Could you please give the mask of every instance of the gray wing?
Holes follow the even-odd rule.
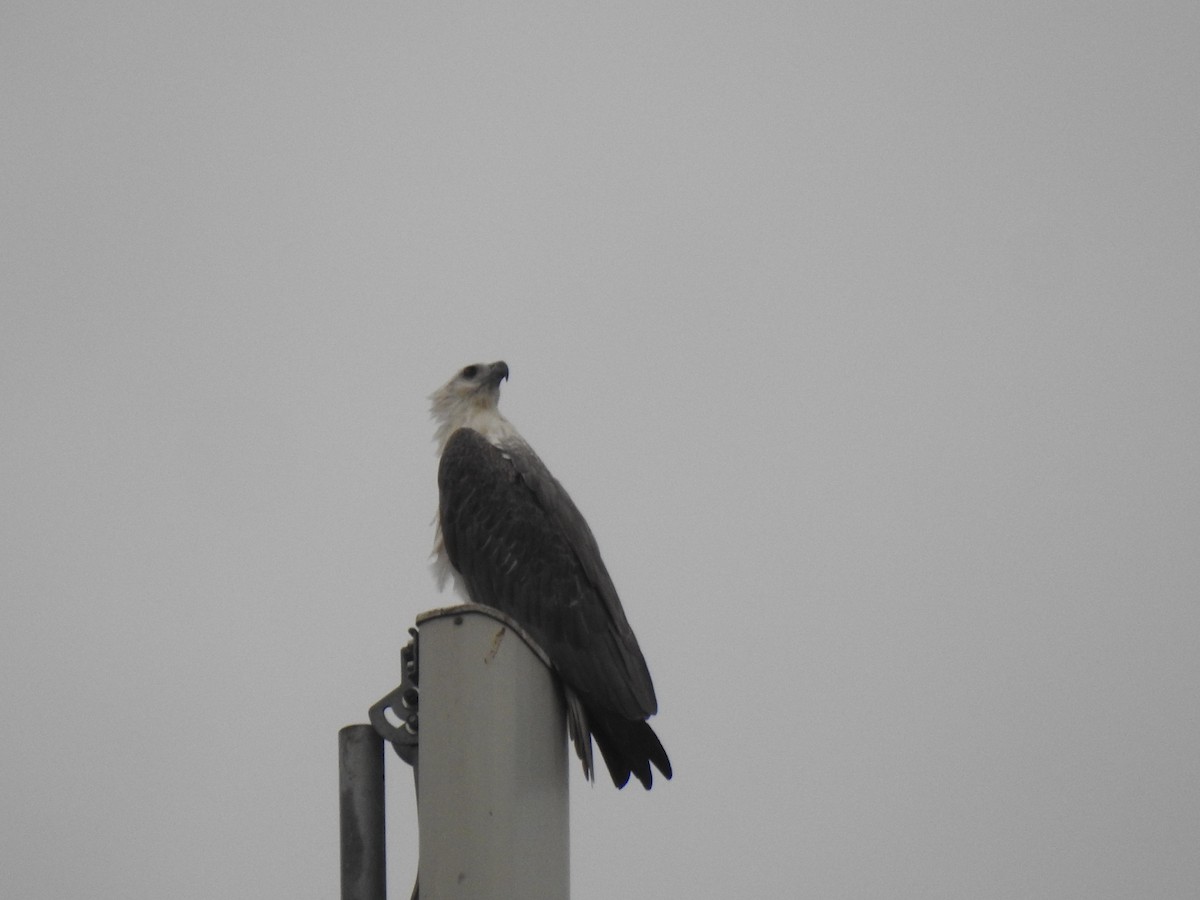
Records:
[[[522,624],[547,653],[562,678],[593,713],[613,713],[627,720],[642,720],[656,712],[656,700],[648,669],[588,525],[567,494],[532,450],[524,442],[499,450],[474,430],[460,429],[448,440],[439,465],[440,523],[447,553],[473,601],[500,609]]]

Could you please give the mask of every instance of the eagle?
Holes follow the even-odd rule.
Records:
[[[673,772],[665,749],[646,720],[658,710],[650,673],[589,526],[561,484],[498,408],[500,383],[510,375],[506,362],[467,365],[430,397],[440,456],[438,472],[439,498],[434,568],[440,589],[450,580],[467,600],[499,610],[521,625],[544,650],[563,689],[570,737],[587,778],[594,781],[592,740],[599,748],[616,787],[623,788],[633,774],[647,790],[652,786],[651,763],[669,780]]]

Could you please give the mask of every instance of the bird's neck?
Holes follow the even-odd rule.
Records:
[[[451,435],[460,428],[469,428],[481,434],[494,446],[498,446],[503,442],[520,438],[519,434],[509,421],[502,416],[494,405],[463,404],[455,413],[442,421],[435,436],[439,446],[439,455],[444,448]]]

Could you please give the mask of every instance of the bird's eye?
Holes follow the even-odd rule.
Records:
[[[468,379],[472,379],[478,374],[478,367],[475,365],[465,367],[462,371],[462,376]]]

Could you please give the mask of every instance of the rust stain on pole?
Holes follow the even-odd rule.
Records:
[[[502,625],[492,638],[489,650],[484,659],[485,664],[490,664],[495,658],[499,651],[507,629]]]

